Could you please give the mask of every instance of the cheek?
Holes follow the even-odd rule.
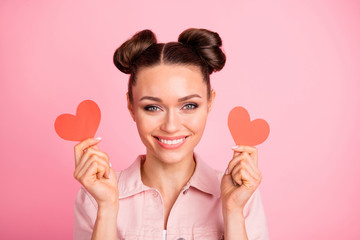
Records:
[[[143,135],[147,134],[153,130],[157,125],[159,121],[160,120],[156,117],[147,115],[143,113],[139,112],[138,111],[135,117],[136,124],[140,135]]]
[[[197,132],[202,133],[204,129],[206,124],[207,116],[206,112],[202,111],[198,113],[199,114],[188,116],[185,120],[185,126],[186,124],[188,128],[195,132]]]

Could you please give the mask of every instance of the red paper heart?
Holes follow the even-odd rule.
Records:
[[[62,114],[57,117],[54,124],[56,133],[65,140],[76,141],[82,141],[90,137],[94,137],[99,125],[101,117],[100,109],[94,101],[90,100],[83,100],[78,106],[76,112],[76,116],[69,114]]]
[[[256,119],[250,122],[250,116],[248,112],[245,108],[241,107],[234,107],[230,112],[228,118],[228,126],[230,130],[232,136],[237,146],[238,145],[243,145],[254,146],[259,144],[265,141],[269,135],[270,129],[269,125],[265,120],[261,119]]]

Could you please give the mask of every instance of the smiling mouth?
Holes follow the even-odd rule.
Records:
[[[167,148],[176,148],[181,146],[185,141],[188,136],[169,137],[166,137],[152,136],[156,139],[157,139],[161,146]]]

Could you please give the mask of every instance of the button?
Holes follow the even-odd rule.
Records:
[[[158,193],[155,191],[154,193],[153,191],[153,195],[156,199],[158,197]]]

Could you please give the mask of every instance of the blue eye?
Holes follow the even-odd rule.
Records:
[[[190,110],[195,109],[198,107],[198,104],[194,103],[190,103],[183,106],[185,107],[182,107],[186,110]]]
[[[143,108],[147,111],[154,112],[159,110],[161,109],[157,106],[153,105],[148,105]]]

